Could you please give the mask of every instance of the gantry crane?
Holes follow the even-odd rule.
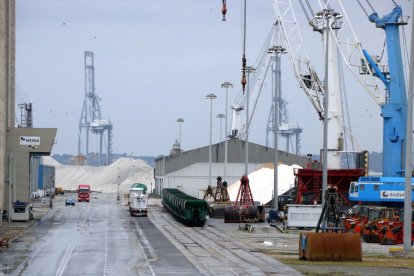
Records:
[[[103,165],[102,153],[104,134],[106,130],[107,135],[106,154],[106,165],[110,165],[112,150],[112,132],[113,126],[110,120],[106,120],[102,119],[101,108],[99,103],[100,99],[95,92],[95,79],[94,56],[92,51],[85,51],[84,55],[85,73],[85,96],[79,123],[78,154],[78,159],[86,160],[86,164],[91,163],[87,161],[90,156],[89,148],[90,144],[89,134],[99,135],[99,148],[98,165]],[[82,139],[85,147],[84,152],[82,152]],[[84,133],[81,132],[85,129]],[[86,138],[83,140],[83,136]]]
[[[276,22],[272,27],[260,53],[258,59],[253,68],[255,68],[254,72],[248,73],[249,82],[247,94],[240,91],[236,97],[234,102],[231,106],[232,111],[233,109],[231,131],[229,135],[230,138],[234,138],[245,139],[246,133],[246,123],[249,127],[255,115],[256,109],[264,88],[267,75],[271,70],[273,74],[281,74],[275,70],[277,61],[276,56],[272,56],[269,50],[276,45],[280,44],[280,25]],[[289,142],[293,134],[296,136],[296,154],[299,154],[300,144],[300,136],[299,136],[303,129],[298,124],[290,124],[288,121],[286,102],[281,96],[280,99],[280,111],[282,120],[279,121],[279,135],[286,138],[286,151],[289,152]],[[266,129],[266,146],[269,146],[268,136],[275,131],[274,123],[272,119],[274,110],[274,102],[273,100]],[[241,118],[241,112],[243,111],[246,104],[248,93],[253,107],[249,114],[247,124],[245,117]]]
[[[279,92],[277,109],[275,107],[276,88],[272,94],[272,104],[270,110],[267,124],[266,129],[266,146],[269,147],[269,138],[271,133],[275,134],[276,126],[274,120],[274,111],[279,110],[278,123],[278,132],[280,136],[286,138],[286,144],[285,151],[289,152],[291,140],[294,135],[295,137],[295,154],[298,155],[300,154],[300,135],[304,129],[298,125],[300,124],[293,124],[289,123],[288,113],[287,106],[287,101],[283,98],[282,94],[281,83],[281,54],[286,54],[286,49],[279,45],[278,46],[274,46],[268,50],[268,54],[273,54],[272,63],[272,87],[277,87]]]

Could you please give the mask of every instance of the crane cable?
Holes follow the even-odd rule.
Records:
[[[305,7],[302,1],[303,0],[301,0],[299,1],[300,5],[301,6],[306,18],[307,18],[308,22],[311,23],[311,18],[308,13],[308,12]]]
[[[312,16],[313,18],[315,15],[315,14],[313,10],[311,4],[310,6],[309,0],[305,0],[305,1]]]
[[[243,23],[244,21],[243,32],[243,47],[242,66],[242,77],[241,81],[243,93],[243,95],[245,91],[245,87],[247,83],[246,78],[246,62],[247,64],[245,52],[246,50],[246,4],[247,0],[244,0],[244,16]]]
[[[358,3],[362,10],[366,15],[369,19],[369,14],[368,13],[361,3],[360,0],[357,0]]]
[[[369,1],[370,0],[366,0],[367,3],[371,9],[373,13],[376,13],[375,9],[373,7]]]

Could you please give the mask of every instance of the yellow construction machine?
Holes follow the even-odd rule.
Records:
[[[64,191],[62,187],[56,187],[55,190],[55,195],[59,194],[64,195]]]

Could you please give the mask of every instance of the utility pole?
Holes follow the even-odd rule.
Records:
[[[218,116],[216,117],[220,119],[220,143],[222,140],[222,119],[225,118],[225,115],[220,113],[221,114],[216,115]]]
[[[248,146],[249,142],[248,138],[249,128],[249,106],[250,82],[250,74],[255,72],[256,70],[254,67],[250,66],[246,66],[245,71],[247,74],[247,93],[246,114],[246,137],[245,156],[245,174],[247,178],[248,176],[248,162],[249,164],[248,157]]]
[[[276,67],[274,71],[275,77],[274,103],[274,120],[273,118],[274,126],[273,125],[274,132],[274,191],[273,206],[272,206],[274,210],[278,211],[278,146],[279,124],[279,98],[281,90],[281,72],[280,55],[286,53],[287,53],[286,49],[281,46],[273,46],[272,48],[268,49],[268,53],[274,54],[273,58],[275,66]]]
[[[178,118],[177,121],[179,124],[179,139],[180,149],[182,148],[181,145],[181,125],[184,121],[184,119],[180,118]]]
[[[404,233],[412,233],[412,223],[410,223],[412,220],[412,145],[413,137],[412,139],[413,123],[413,93],[414,85],[413,81],[414,75],[414,23],[413,19],[414,17],[414,4],[412,9],[411,26],[411,46],[410,55],[408,93],[407,97],[408,103],[407,114],[406,131],[405,156],[406,154],[405,163],[405,188],[404,211],[404,227],[403,229]],[[403,246],[405,252],[411,252],[412,246],[411,235],[408,234],[403,236]]]
[[[225,88],[226,93],[225,108],[225,145],[224,170],[224,181],[227,181],[227,172],[228,152],[228,143],[227,145],[228,137],[228,88],[232,88],[233,86],[233,84],[229,82],[225,82],[221,84],[221,88]]]
[[[328,160],[330,163],[331,168],[340,168],[340,156],[337,150],[332,152],[332,149],[339,149],[338,138],[333,135],[328,136],[328,132],[340,134],[341,128],[335,117],[330,114],[329,109],[335,110],[341,107],[334,103],[337,101],[340,102],[341,93],[335,92],[333,91],[340,91],[339,85],[339,76],[336,74],[337,72],[331,63],[336,60],[335,44],[333,44],[334,41],[330,42],[329,37],[333,35],[330,28],[331,24],[336,24],[333,28],[338,29],[340,28],[336,21],[342,17],[342,15],[332,9],[323,9],[323,10],[315,14],[315,19],[325,21],[322,31],[325,41],[325,56],[324,97],[323,140],[322,163],[322,186],[321,201],[323,206],[325,202],[325,191],[327,190],[328,174]],[[332,99],[330,99],[330,89],[332,92]],[[340,112],[336,112],[338,116],[342,116]],[[328,155],[328,146],[330,151],[329,156]],[[337,66],[337,62],[333,65]],[[332,83],[329,82],[331,79]]]
[[[218,97],[214,94],[211,93],[206,96],[206,99],[210,100],[210,134],[209,151],[209,174],[208,185],[212,184],[211,183],[211,168],[212,156],[211,152],[212,142],[212,104],[213,100],[217,98]]]

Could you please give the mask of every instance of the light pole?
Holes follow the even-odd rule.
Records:
[[[286,49],[280,46],[274,46],[268,49],[268,54],[274,54],[273,58],[275,66],[274,72],[275,78],[274,104],[274,116],[273,120],[274,124],[273,128],[274,130],[274,188],[273,209],[278,212],[278,143],[279,121],[279,99],[281,88],[281,72],[280,55],[286,53],[287,53]]]
[[[120,189],[119,191],[120,187],[120,180],[119,167],[117,167],[118,175],[118,181],[117,186],[118,184],[117,195],[117,202],[119,205],[120,197]]]
[[[53,192],[52,194],[53,190],[52,188],[53,186],[53,176],[50,176],[49,187],[49,191],[51,199],[53,196]]]
[[[212,104],[213,100],[217,98],[217,97],[215,94],[211,93],[206,96],[207,97],[205,98],[210,100],[210,134],[209,151],[209,174],[208,185],[210,185],[211,179],[211,165],[212,159],[211,153],[212,141]]]
[[[412,46],[410,52],[409,77],[409,81],[407,94],[408,102],[407,114],[406,131],[405,167],[405,171],[408,172],[412,171],[412,133],[413,125],[412,127],[413,119],[413,89],[414,85],[413,81],[414,77],[414,49]],[[406,173],[405,178],[405,186],[404,213],[403,217],[404,221],[409,222],[412,217],[412,183],[412,173]],[[408,235],[403,236],[403,247],[405,252],[410,252],[412,249],[412,242],[409,234]],[[403,231],[406,233],[413,233],[412,224],[406,222],[403,227]],[[411,45],[414,45],[414,23],[412,20],[411,31]],[[412,16],[414,16],[414,5],[412,8]]]
[[[323,127],[323,140],[322,163],[322,187],[321,200],[323,206],[325,203],[325,193],[327,189],[328,175],[328,127],[329,105],[330,98],[329,95],[329,38],[329,33],[330,19],[332,18],[334,22],[334,20],[342,18],[342,15],[336,12],[332,9],[323,9],[325,10],[315,13],[315,19],[320,19],[326,20],[326,25],[324,32],[326,41],[325,42],[325,59],[324,94],[324,102],[323,106],[324,110]]]
[[[249,105],[250,83],[250,73],[254,73],[256,70],[254,67],[250,66],[246,66],[245,71],[247,74],[247,93],[246,114],[246,137],[245,156],[245,172],[246,178],[248,175],[248,148],[249,140],[248,140],[249,120]]]
[[[228,124],[228,88],[232,88],[233,86],[233,84],[229,82],[225,82],[221,84],[221,88],[225,88],[226,93],[225,108],[225,155],[224,160],[224,181],[227,181],[227,173],[228,151],[227,145],[228,137],[227,138],[228,132],[227,126]]]
[[[11,222],[12,204],[11,188],[13,185],[13,200],[16,201],[16,189],[15,184],[16,176],[15,172],[16,158],[18,153],[26,150],[35,149],[38,147],[36,146],[32,146],[28,145],[30,146],[23,146],[16,149],[16,150],[9,154],[9,205],[9,209],[8,220],[9,224]],[[12,161],[13,162],[13,166],[11,166]],[[11,172],[11,171],[13,167],[13,172]]]
[[[221,114],[216,115],[218,116],[216,117],[220,119],[220,143],[222,140],[222,119],[225,118],[225,115],[220,113]]]
[[[184,121],[184,119],[180,118],[178,118],[177,121],[179,124],[179,138],[180,150],[181,148],[181,125]]]

